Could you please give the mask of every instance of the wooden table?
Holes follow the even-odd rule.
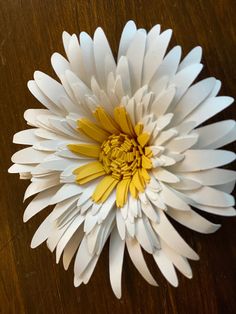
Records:
[[[223,81],[222,94],[235,96],[235,81],[236,75],[235,54],[235,0],[162,0],[156,1],[126,0],[95,1],[69,0],[0,0],[0,91],[1,145],[0,244],[0,312],[4,314],[11,313],[69,313],[114,313],[171,313],[201,313],[235,313],[236,307],[235,264],[236,260],[235,239],[235,219],[209,216],[211,220],[224,225],[217,233],[209,236],[198,234],[180,226],[176,228],[201,256],[200,262],[191,262],[194,276],[190,281],[179,274],[180,283],[178,288],[172,288],[161,275],[150,256],[145,256],[152,272],[159,283],[159,288],[149,286],[135,270],[126,253],[123,274],[123,296],[120,301],[115,298],[110,287],[108,275],[108,248],[106,247],[89,284],[77,289],[73,287],[73,266],[65,273],[61,264],[56,266],[55,257],[44,245],[34,250],[29,249],[31,238],[38,225],[47,214],[47,210],[24,225],[22,221],[22,215],[26,204],[22,204],[23,194],[28,182],[18,180],[17,176],[8,174],[7,169],[11,164],[10,157],[18,148],[10,142],[14,133],[25,128],[23,113],[27,108],[37,108],[41,105],[31,96],[26,87],[26,82],[31,79],[34,71],[39,69],[54,76],[50,63],[50,56],[54,51],[63,52],[61,34],[63,30],[78,33],[84,30],[92,35],[97,26],[103,27],[110,41],[113,51],[117,51],[119,36],[126,21],[133,18],[140,27],[149,28],[158,23],[162,24],[162,29],[171,28],[175,30],[171,45],[178,44],[182,46],[184,54],[196,45],[202,45],[204,52],[203,62],[205,66],[202,76],[215,76]],[[232,106],[211,121],[233,117],[235,110]],[[233,149],[233,145],[226,147]]]

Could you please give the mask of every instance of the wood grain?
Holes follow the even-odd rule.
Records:
[[[28,182],[18,180],[18,177],[7,173],[11,155],[19,148],[11,143],[13,134],[27,127],[22,116],[26,108],[36,108],[41,106],[28,92],[26,82],[31,79],[34,71],[39,69],[54,76],[50,64],[50,56],[55,51],[62,52],[61,34],[63,30],[78,33],[84,30],[92,34],[98,25],[103,27],[110,41],[113,51],[116,52],[121,31],[127,19],[134,19],[140,27],[149,28],[159,22],[163,29],[174,28],[174,34],[171,45],[178,44],[182,46],[184,54],[196,45],[202,45],[204,53],[204,66],[203,76],[215,76],[223,81],[222,94],[235,96],[235,80],[236,76],[235,57],[235,0],[162,0],[156,1],[126,0],[101,0],[93,1],[71,0],[0,0],[0,90],[1,146],[0,243],[0,313],[69,313],[141,313],[202,313],[235,313],[236,309],[235,293],[236,289],[235,272],[236,257],[235,244],[235,219],[209,216],[213,222],[222,223],[222,228],[215,234],[207,236],[198,234],[180,226],[176,226],[180,232],[201,257],[200,262],[191,262],[194,276],[191,281],[179,274],[180,283],[177,289],[171,287],[162,277],[150,256],[145,256],[155,277],[160,285],[159,289],[149,286],[139,275],[125,254],[123,277],[123,296],[121,300],[116,299],[111,290],[108,277],[108,250],[106,246],[89,284],[77,289],[73,288],[73,266],[66,273],[60,264],[56,266],[55,257],[44,245],[34,250],[29,247],[32,236],[38,225],[47,214],[47,210],[24,225],[21,216],[26,205],[22,203],[23,194]],[[235,107],[232,106],[212,120],[235,117]],[[233,149],[232,145],[226,148]]]

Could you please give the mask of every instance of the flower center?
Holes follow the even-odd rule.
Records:
[[[76,175],[76,183],[80,184],[84,184],[97,178],[103,176],[103,179],[98,183],[92,196],[93,201],[100,203],[104,202],[116,187],[116,205],[122,208],[127,201],[128,191],[136,199],[139,192],[143,192],[146,185],[150,180],[148,172],[152,167],[151,156],[152,158],[152,151],[148,144],[150,136],[147,132],[143,132],[143,125],[139,122],[133,127],[129,116],[124,107],[116,107],[114,110],[114,117],[111,117],[102,107],[98,107],[94,113],[95,119],[99,122],[96,124],[86,119],[78,120],[78,130],[99,144],[71,144],[67,146],[71,151],[77,154],[86,156],[96,159],[94,161],[79,167],[72,172]]]
[[[119,181],[125,179],[131,179],[132,177],[138,169],[142,168],[142,164],[146,163],[146,168],[152,168],[151,160],[145,157],[143,149],[136,141],[134,138],[130,138],[127,134],[120,133],[119,135],[113,135],[109,136],[107,140],[103,142],[101,148],[101,152],[98,160],[102,163],[107,174],[111,174],[111,176]]]

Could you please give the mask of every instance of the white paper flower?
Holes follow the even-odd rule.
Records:
[[[12,173],[20,173],[20,178],[32,180],[25,193],[25,199],[37,194],[27,207],[24,214],[24,222],[49,205],[56,206],[36,231],[31,244],[33,248],[45,241],[51,251],[56,250],[56,262],[63,255],[63,268],[67,269],[74,255],[74,285],[78,286],[89,281],[105,243],[110,236],[109,261],[111,286],[116,296],[121,298],[121,276],[125,246],[133,263],[149,284],[158,285],[148,269],[143,256],[142,249],[153,255],[155,261],[166,279],[174,286],[179,285],[174,266],[189,279],[193,276],[187,259],[197,260],[198,256],[180,236],[168,220],[168,216],[189,228],[202,233],[212,233],[220,227],[208,221],[197,213],[191,206],[202,211],[218,215],[235,216],[234,199],[230,194],[235,182],[235,172],[218,168],[235,160],[235,153],[217,149],[231,142],[236,138],[236,129],[234,120],[227,120],[200,127],[198,126],[233,103],[232,97],[217,96],[221,83],[212,76],[192,85],[202,68],[200,47],[196,47],[181,61],[181,49],[178,45],[165,54],[173,31],[169,30],[160,33],[160,25],[154,26],[148,33],[143,29],[137,29],[133,20],[126,24],[121,37],[117,63],[114,58],[104,32],[99,27],[95,32],[93,40],[83,31],[79,37],[63,32],[63,42],[68,61],[58,53],[52,54],[51,63],[61,83],[39,71],[34,72],[34,80],[28,82],[29,90],[47,109],[28,109],[23,116],[32,128],[17,133],[14,137],[14,143],[29,145],[12,156],[14,165],[8,170]]]

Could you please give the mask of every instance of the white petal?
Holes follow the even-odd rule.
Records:
[[[99,255],[95,255],[97,256],[94,256],[92,260],[87,267],[83,273],[82,273],[80,278],[81,278],[83,283],[86,284],[87,284],[90,279],[90,278],[92,275],[98,261],[99,257]]]
[[[218,97],[214,97],[210,98],[207,100],[190,114],[186,119],[185,121],[195,121],[197,126],[212,117],[226,108],[232,104],[234,100],[232,97],[220,96]]]
[[[20,144],[28,145],[32,145],[39,141],[40,139],[39,137],[35,136],[35,130],[37,129],[28,129],[19,132],[15,134],[14,135],[13,139],[13,143]]]
[[[170,108],[171,108],[176,104],[186,91],[196,78],[201,71],[203,66],[201,65],[203,64],[194,64],[185,68],[176,74],[172,82],[172,83],[176,85],[176,93],[174,98],[173,103]]]
[[[125,245],[125,241],[121,239],[118,233],[116,228],[114,228],[112,232],[110,237],[109,254],[109,266],[110,280],[113,291],[115,294],[117,298],[121,298],[121,283],[122,269],[124,253]]]
[[[48,98],[38,86],[36,82],[34,80],[30,80],[29,82],[28,80],[27,86],[30,91],[35,98],[40,102],[48,109],[53,113],[57,115],[59,115],[63,114],[63,113],[60,107],[57,106],[53,101]],[[36,109],[30,109],[25,112],[27,112],[35,110]],[[25,118],[27,121],[26,117],[25,115]],[[40,110],[39,108],[38,110]]]
[[[122,85],[126,94],[130,94],[131,88],[130,76],[129,71],[129,65],[126,57],[124,56],[122,56],[119,60],[116,71],[117,76],[118,75],[120,75],[122,81]]]
[[[157,179],[164,182],[169,183],[175,183],[180,181],[180,179],[174,174],[168,171],[163,168],[158,167],[158,168],[152,170],[152,172]]]
[[[63,109],[59,101],[62,96],[67,97],[67,96],[64,89],[62,85],[52,78],[46,74],[40,71],[35,71],[34,74],[34,79],[37,85],[44,94],[58,107],[56,108],[63,110]]]
[[[176,137],[169,141],[165,147],[172,152],[181,153],[192,147],[197,141],[198,139],[198,135],[196,134],[191,134],[193,135],[188,135]]]
[[[141,206],[142,210],[148,218],[152,221],[157,222],[158,220],[158,216],[155,210],[150,202],[146,196],[145,193],[139,193],[139,197],[141,200]]]
[[[72,71],[76,73],[81,80],[86,81],[87,78],[84,66],[84,61],[82,55],[81,48],[80,48],[77,36],[74,33],[70,38],[69,45],[68,43],[67,53],[68,59],[70,63]]]
[[[236,216],[236,212],[234,208],[232,207],[228,207],[224,208],[201,205],[196,204],[193,206],[197,208],[208,213],[211,213],[215,215],[226,216]]]
[[[78,195],[71,197],[59,203],[57,203],[51,215],[51,219],[54,223],[55,221],[58,227],[58,222],[63,220],[64,217],[65,219],[67,215],[71,213],[71,209],[74,212],[76,208],[76,204],[78,200]]]
[[[73,196],[74,196],[78,195],[82,193],[83,189],[82,187],[74,183],[75,184],[64,184],[59,191],[55,194],[50,203],[51,205],[54,204],[58,203],[67,199]]]
[[[144,32],[138,31],[137,32],[132,40],[131,44],[130,44],[126,54],[129,65],[130,75],[132,87],[132,92],[135,93],[141,86],[142,72],[143,64],[143,60],[145,51],[146,39],[146,35]]]
[[[162,188],[160,195],[161,197],[163,202],[167,205],[181,211],[189,211],[190,209],[190,207],[186,204],[184,200],[183,200],[179,197],[169,188],[164,184],[163,183],[161,184]]]
[[[152,112],[158,117],[166,113],[175,95],[176,90],[175,87],[170,87],[161,94],[160,95],[153,103],[152,106]]]
[[[118,60],[119,60],[121,56],[125,56],[128,48],[132,40],[136,33],[136,26],[133,20],[127,22],[124,28],[121,36],[119,48],[118,55]]]
[[[193,48],[185,57],[180,64],[178,69],[179,71],[183,69],[192,64],[200,63],[202,55],[202,48],[200,46],[196,46],[198,47]]]
[[[65,269],[66,270],[67,270],[72,259],[84,235],[83,229],[81,227],[80,229],[75,232],[75,233],[69,241],[66,246],[63,253],[63,265]]]
[[[161,241],[161,247],[163,251],[172,262],[178,270],[182,273],[188,278],[192,278],[192,272],[191,268],[187,259],[178,254],[173,250],[162,240]]]
[[[158,285],[148,269],[145,261],[139,244],[136,240],[131,238],[127,238],[126,240],[126,244],[128,251],[130,257],[133,263],[136,268],[147,282],[152,285],[154,286],[158,286]]]
[[[51,198],[52,198],[59,188],[60,187],[53,187],[49,189],[38,194],[29,204],[26,208],[24,212],[23,221],[25,222],[27,221],[39,212],[48,206],[50,203]]]
[[[217,96],[221,88],[221,81],[217,80],[216,79],[215,85],[210,95],[210,97],[214,97]]]
[[[80,277],[80,276],[86,268],[92,259],[94,255],[89,253],[87,245],[87,240],[85,236],[80,244],[80,245],[76,255],[74,266],[74,273],[76,277]]]
[[[234,130],[235,134],[235,138],[236,137],[236,133],[235,126],[236,124],[234,120],[226,120],[218,122],[217,122],[194,130],[193,132],[198,134],[199,136],[198,142],[194,145],[194,148],[205,148],[213,149],[218,148],[224,145],[224,141],[226,145],[227,144],[228,144],[227,138],[231,131]],[[223,145],[218,146],[217,143]],[[221,139],[225,139],[222,142]]]
[[[61,74],[64,74],[66,70],[70,69],[70,65],[68,61],[61,55],[58,53],[53,53],[52,57],[51,58],[51,63],[54,70],[58,77],[60,78]]]
[[[9,173],[22,173],[31,172],[33,170],[35,166],[33,165],[27,165],[13,164],[8,170]]]
[[[178,126],[174,128],[177,132],[177,134],[181,135],[185,135],[189,133],[192,129],[193,130],[196,124],[196,122],[192,121],[185,122],[185,121],[179,125]]]
[[[81,32],[79,37],[80,39],[80,45],[82,53],[83,60],[86,65],[85,71],[86,71],[87,75],[87,79],[86,83],[88,84],[89,87],[91,81],[91,77],[96,74],[95,62],[94,57],[93,42],[90,36],[85,32]]]
[[[218,148],[226,145],[235,141],[236,139],[236,124],[234,124],[234,127],[224,136],[223,136],[220,138],[215,142],[210,145],[209,144],[209,148],[213,149],[217,149]]]
[[[24,118],[27,122],[28,125],[34,126],[38,127],[37,118],[39,115],[47,115],[51,112],[47,109],[29,109],[24,112]]]
[[[171,261],[165,254],[162,250],[157,250],[153,255],[154,259],[158,266],[160,270],[166,279],[175,287],[179,286],[178,285],[178,279],[176,274],[175,269]]]
[[[180,212],[173,209],[169,208],[167,214],[177,221],[181,224],[191,229],[204,234],[213,233],[219,229],[221,225],[212,223],[192,210],[187,212]]]
[[[233,152],[221,150],[189,150],[184,153],[185,157],[183,161],[180,162],[173,166],[174,172],[177,171],[181,172],[198,171],[209,169],[227,164],[235,160],[235,155]]]
[[[199,189],[194,191],[185,191],[185,195],[186,195],[196,202],[200,204],[208,206],[225,207],[229,207],[234,206],[235,202],[234,201],[234,197],[229,194],[225,193],[213,188],[205,186],[204,186]]]
[[[26,148],[16,152],[11,158],[12,162],[20,164],[36,164],[42,162],[49,154],[48,152],[38,151],[32,148],[33,147],[29,147],[27,148]]]
[[[109,72],[114,72],[115,70],[116,65],[109,44],[105,35],[102,29],[100,28],[101,27],[97,28],[94,34],[94,54],[97,73],[98,79],[99,77],[99,82],[102,86],[106,86],[105,60],[107,56],[110,57],[111,61],[111,68]]]
[[[190,190],[194,190],[198,189],[202,186],[201,183],[195,181],[181,176],[178,176],[180,180],[179,182],[173,183],[171,185],[174,189],[179,190],[187,191]]]
[[[156,122],[156,127],[158,130],[162,130],[166,127],[168,126],[171,121],[173,117],[173,114],[171,113],[167,113],[169,114],[166,114],[162,116],[159,117]]]
[[[138,218],[135,223],[136,225],[135,235],[139,243],[143,248],[146,251],[151,254],[153,253],[153,249],[152,244],[150,240],[149,235],[144,222],[143,217],[142,218]]]
[[[176,72],[178,68],[179,63],[181,56],[181,47],[179,46],[175,46],[175,47],[171,49],[165,57],[163,61],[159,67],[153,79],[158,79],[164,76],[172,77]]]
[[[83,222],[84,221],[84,217],[80,216],[77,216],[69,226],[61,238],[57,245],[56,252],[56,262],[58,263],[60,259],[60,257],[64,249],[74,234],[79,228]]]
[[[149,83],[149,82],[160,65],[162,61],[169,43],[172,34],[172,30],[167,30],[163,32],[150,44],[150,46],[147,51],[144,60],[143,69],[143,73],[142,84],[144,84]]]
[[[119,209],[117,209],[116,212],[116,223],[117,229],[122,240],[126,239],[125,238],[125,223],[124,218],[123,218]]]
[[[160,97],[160,94],[169,87],[169,82],[170,78],[167,76],[163,76],[163,77],[156,79],[155,78],[150,82],[149,87],[150,90],[155,93],[157,98]],[[173,87],[174,87],[173,83],[171,86],[173,85]]]
[[[207,185],[212,186],[227,183],[236,180],[236,172],[231,170],[223,169],[211,169],[203,171],[184,173],[184,176],[188,178],[196,181],[202,184],[203,185]]]
[[[85,164],[81,161],[83,160],[74,160],[64,159],[59,157],[56,159],[55,157],[53,160],[45,161],[41,164],[43,168],[48,169],[46,170],[57,171],[64,171],[67,167],[71,166],[71,168],[74,164],[74,169],[75,169],[79,166]]]
[[[177,232],[171,224],[162,210],[159,211],[160,217],[160,223],[158,224],[152,223],[152,225],[157,234],[159,234],[162,239],[177,253],[190,259],[197,260],[200,258],[183,239]]]
[[[108,199],[103,203],[100,209],[98,216],[98,223],[102,223],[107,217],[110,212],[112,211],[116,200],[116,195],[114,190],[112,193],[113,194],[110,194]]]
[[[225,192],[229,194],[233,192],[234,190],[235,185],[236,181],[235,179],[234,181],[219,185],[215,186],[215,188],[221,191]]]
[[[93,193],[95,188],[96,188],[97,182],[95,181],[91,182],[90,183],[90,184],[84,188],[83,189],[78,201],[77,206],[81,206],[83,204],[91,197]]]
[[[215,84],[215,78],[207,78],[191,86],[186,93],[181,99],[175,108],[174,117],[172,123],[172,125],[176,125],[182,121],[183,121],[186,116],[190,113],[208,96],[212,90]]]
[[[38,228],[33,237],[31,243],[31,248],[35,248],[45,241],[48,237],[52,229],[52,224],[50,220],[50,215],[47,216],[47,217],[41,224]]]
[[[65,225],[62,227],[57,228],[52,222],[52,229],[50,233],[46,242],[48,249],[52,252],[54,251],[59,241],[68,227],[68,225]]]
[[[150,30],[147,35],[147,47],[148,49],[154,40],[155,42],[155,39],[159,36],[161,27],[160,26],[159,24],[155,25],[150,29]]]
[[[64,31],[63,30],[62,37],[64,49],[66,53],[68,52],[68,48],[71,36],[68,32]]]

